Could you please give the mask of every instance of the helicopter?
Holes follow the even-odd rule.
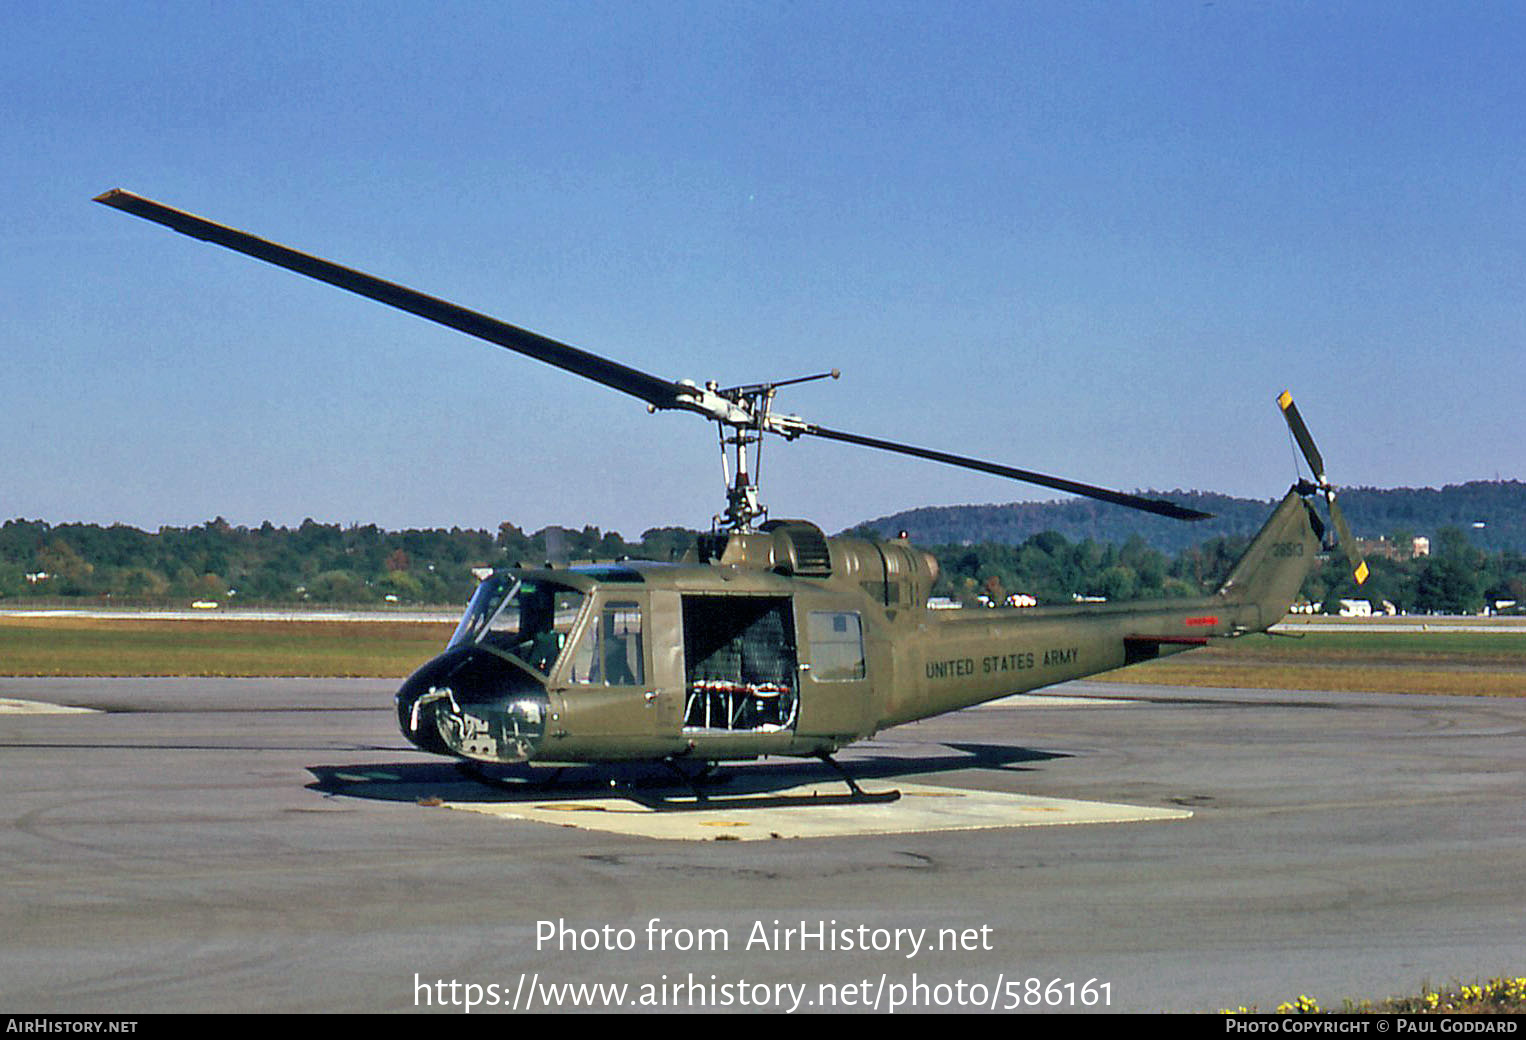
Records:
[[[907,541],[830,537],[808,520],[769,519],[754,478],[765,436],[821,438],[952,465],[1190,522],[1210,516],[1166,501],[939,451],[832,429],[774,408],[781,388],[840,375],[838,371],[739,386],[668,380],[405,287],[119,189],[94,201],[450,327],[642,400],[650,411],[685,411],[717,423],[727,484],[726,507],[682,562],[621,561],[499,569],[480,583],[445,649],[410,675],[394,697],[399,729],[414,746],[474,768],[658,762],[689,779],[682,766],[783,756],[814,757],[835,768],[855,796],[868,797],[832,757],[839,749],[891,727],[1268,629],[1282,618],[1319,555],[1340,548],[1360,585],[1368,575],[1311,434],[1287,391],[1276,400],[1313,476],[1293,484],[1220,587],[1208,596],[1139,602],[1066,604],[1010,610],[933,610],[928,605],[939,564]],[[1329,526],[1312,503],[1323,497]]]

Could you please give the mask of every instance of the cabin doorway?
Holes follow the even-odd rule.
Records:
[[[792,603],[789,597],[684,595],[682,599],[686,696],[683,728],[690,731],[769,732],[794,729],[798,716],[798,659]]]

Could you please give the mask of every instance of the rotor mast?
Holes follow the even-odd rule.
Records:
[[[723,389],[713,382],[706,384],[706,390],[730,402],[734,407],[728,417],[716,417],[724,476],[727,486],[727,509],[712,519],[713,526],[736,532],[753,531],[753,521],[767,518],[767,508],[760,504],[758,492],[764,431],[776,432],[792,440],[802,431],[790,432],[795,424],[803,425],[804,421],[795,416],[773,416],[772,404],[779,387],[829,378],[840,378],[840,370],[834,368],[829,372],[769,383],[752,384]],[[732,449],[733,466],[728,460],[728,448]],[[753,455],[749,468],[749,450]]]

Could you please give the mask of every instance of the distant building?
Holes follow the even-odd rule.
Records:
[[[1425,537],[1414,537],[1408,547],[1384,537],[1375,539],[1357,538],[1358,549],[1364,556],[1400,560],[1411,559],[1428,556],[1430,552],[1430,540]]]

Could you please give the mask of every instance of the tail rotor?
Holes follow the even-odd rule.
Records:
[[[1355,539],[1337,503],[1336,490],[1326,476],[1323,459],[1289,391],[1285,391],[1276,399],[1284,417],[1314,476],[1314,482],[1306,485],[1305,495],[1318,491],[1325,499],[1329,516],[1335,529],[1336,547],[1342,550],[1349,561],[1354,579],[1359,585],[1365,582],[1369,573],[1367,564],[1358,550]]]

